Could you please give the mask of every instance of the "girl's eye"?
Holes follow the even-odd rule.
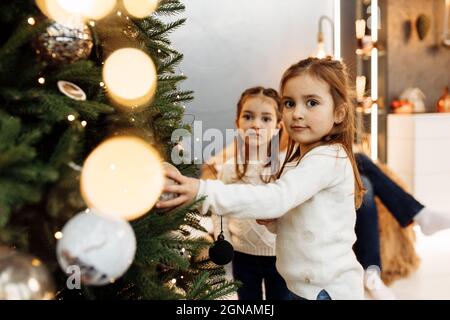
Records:
[[[284,107],[288,108],[292,108],[295,107],[295,102],[291,100],[285,100],[284,103]]]
[[[272,119],[269,117],[263,117],[263,121],[266,122],[270,122]]]
[[[251,116],[247,114],[243,115],[242,118],[246,120],[250,120],[251,118]]]
[[[320,104],[319,103],[319,102],[315,100],[308,100],[307,102],[307,106],[310,107],[314,107]]]

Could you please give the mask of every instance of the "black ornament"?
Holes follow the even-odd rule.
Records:
[[[224,238],[223,234],[221,233],[218,237],[217,241],[209,248],[209,256],[212,262],[213,261],[215,264],[220,265],[225,265],[232,261],[232,260],[234,256],[234,249],[232,245],[227,241]]]

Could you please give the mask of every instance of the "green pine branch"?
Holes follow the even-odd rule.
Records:
[[[183,54],[177,53],[179,54],[175,54],[171,55],[165,60],[160,63],[157,70],[158,74],[170,73],[174,73],[174,68],[181,62],[183,58]]]
[[[91,29],[94,41],[93,52],[88,59],[65,65],[51,66],[34,53],[32,42],[52,21],[39,21],[33,26],[28,25],[24,17],[31,16],[38,17],[34,0],[20,0],[0,4],[0,62],[0,242],[15,245],[20,249],[38,248],[52,269],[57,268],[54,253],[56,243],[53,235],[72,217],[86,207],[79,190],[80,166],[90,151],[112,132],[128,128],[142,130],[144,136],[151,139],[164,158],[170,161],[172,131],[181,127],[191,132],[191,126],[183,123],[184,113],[181,103],[193,100],[193,91],[179,89],[179,84],[187,78],[177,74],[176,69],[184,57],[171,46],[169,35],[185,23],[184,18],[163,24],[159,16],[178,15],[186,9],[179,0],[162,0],[156,13],[147,18],[139,20],[111,15],[98,23]],[[59,296],[94,299],[216,299],[235,291],[235,284],[226,281],[224,268],[216,265],[204,256],[211,243],[210,238],[192,235],[192,230],[206,231],[201,225],[197,206],[204,198],[190,204],[166,211],[153,209],[147,215],[131,223],[137,238],[137,249],[134,262],[125,275],[112,284],[98,288],[82,286],[82,291],[72,292],[63,289],[66,278],[62,272],[55,272],[55,278],[61,288]],[[151,104],[142,110],[126,113],[116,110],[100,85],[102,80],[101,63],[112,51],[125,46],[140,48],[149,54],[157,67],[158,77],[157,91]],[[70,81],[81,87],[88,98],[84,101],[74,101],[59,91],[57,83],[61,80]],[[198,166],[184,164],[177,167],[183,174],[198,175]],[[38,84],[38,77],[45,77],[45,84]]]
[[[185,6],[177,0],[162,0],[156,12],[157,14],[162,15],[177,15],[181,13],[185,10]]]

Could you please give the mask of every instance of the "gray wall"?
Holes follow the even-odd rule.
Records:
[[[187,0],[185,16],[188,20],[184,26],[174,32],[171,37],[174,48],[186,55],[180,69],[189,79],[183,83],[183,88],[195,90],[195,100],[187,105],[186,113],[195,115],[196,120],[203,120],[203,128],[218,128],[222,130],[234,127],[236,104],[242,91],[249,87],[257,85],[270,86],[278,89],[278,84],[284,70],[293,63],[312,54],[315,51],[319,16],[326,14],[333,19],[333,0]],[[327,50],[331,53],[331,27],[325,24]],[[186,121],[192,121],[193,117],[186,116]]]
[[[429,111],[435,111],[435,105],[445,86],[450,84],[450,49],[439,45],[444,17],[444,0],[397,0],[387,1],[388,25],[388,41],[387,45],[388,53],[388,103],[408,87],[418,87],[426,94],[426,106]],[[431,17],[431,28],[428,35],[423,41],[419,40],[417,33],[413,28],[412,36],[409,41],[405,41],[403,26],[406,20],[411,19],[413,24],[421,12]]]

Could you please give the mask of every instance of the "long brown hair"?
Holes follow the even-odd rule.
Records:
[[[273,100],[276,104],[275,112],[277,120],[277,124],[281,122],[282,118],[281,100],[278,93],[275,89],[258,86],[247,89],[243,92],[237,104],[236,121],[238,121],[245,103],[249,98],[258,97],[266,97]],[[242,171],[239,164],[238,157],[242,151],[242,149],[239,144],[237,138],[235,138],[234,149],[234,159],[236,176],[238,181],[242,179],[246,174],[249,160],[249,146],[244,143],[244,161]],[[278,135],[271,139],[267,147],[267,155],[270,161],[264,165],[267,167],[275,165],[272,160],[272,140],[278,138],[278,146],[281,144],[282,130],[281,128]],[[267,179],[261,178],[264,182],[269,182],[276,179],[279,168],[277,165],[274,174],[270,175]],[[275,156],[275,159],[278,159],[278,152]]]
[[[320,145],[338,144],[342,145],[347,154],[352,165],[355,179],[355,207],[359,208],[365,190],[362,183],[356,163],[352,148],[355,133],[354,120],[355,107],[353,102],[354,98],[354,91],[350,86],[349,76],[345,65],[339,61],[334,60],[330,57],[321,59],[312,57],[302,60],[288,68],[283,75],[281,82],[280,89],[281,95],[288,80],[303,74],[307,74],[311,76],[326,82],[330,87],[330,91],[334,104],[334,109],[343,108],[345,115],[342,122],[334,125],[330,133],[321,139]],[[280,177],[287,162],[296,160],[299,161],[304,155],[300,155],[300,149],[295,141],[289,138],[288,148],[285,160],[279,173]]]

